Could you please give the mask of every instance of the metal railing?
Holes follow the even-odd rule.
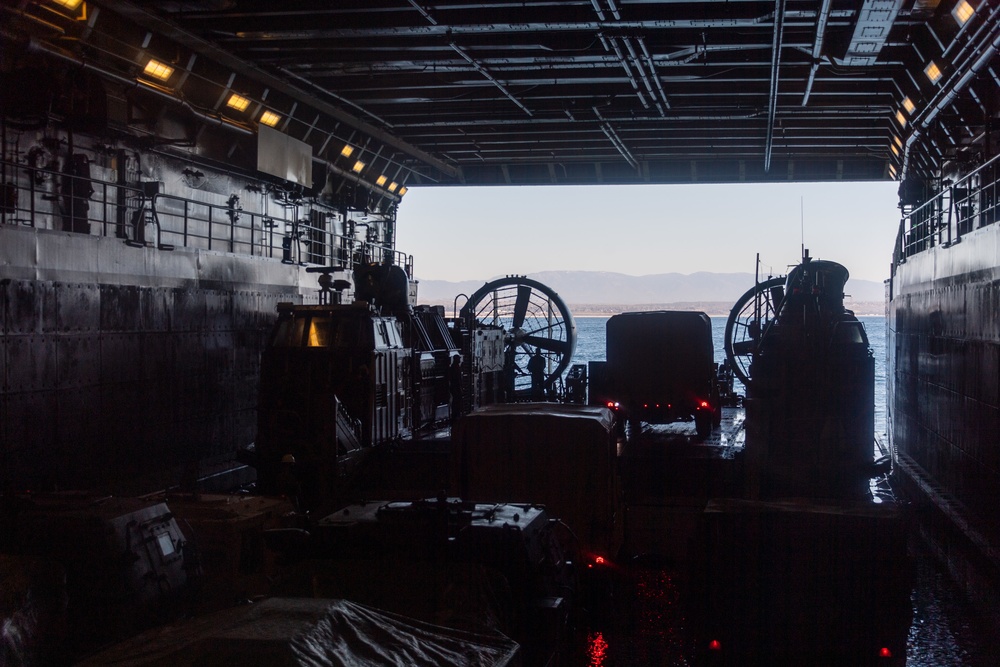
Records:
[[[904,263],[907,258],[936,246],[946,247],[960,242],[963,236],[975,230],[992,224],[1000,220],[1000,156],[997,156],[955,182],[927,201],[910,209],[904,208],[894,250],[893,266]]]
[[[36,227],[118,238],[130,246],[159,248],[166,251],[177,247],[210,249],[242,255],[276,258],[286,263],[344,267],[349,270],[358,264],[389,263],[401,266],[412,279],[413,257],[367,239],[338,233],[333,229],[342,223],[338,212],[314,202],[296,202],[262,201],[256,210],[244,209],[238,197],[231,196],[224,205],[159,192],[159,183],[149,182],[130,185],[7,162],[0,162],[0,224]]]

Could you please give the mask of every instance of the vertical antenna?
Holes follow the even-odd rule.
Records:
[[[800,247],[802,259],[805,257],[804,242],[804,198],[800,195],[800,237],[801,243]]]

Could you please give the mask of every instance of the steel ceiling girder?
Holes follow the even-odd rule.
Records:
[[[206,60],[215,60],[236,78],[219,84],[226,88],[256,80],[272,91],[292,94],[305,131],[337,123],[429,166],[445,176],[439,183],[461,182],[463,168],[487,162],[502,164],[596,163],[614,159],[640,179],[646,162],[746,154],[755,140],[762,169],[774,167],[779,178],[786,160],[826,159],[867,160],[873,174],[889,162],[895,115],[902,97],[910,94],[922,105],[911,125],[919,136],[922,119],[938,117],[959,99],[947,99],[928,87],[916,61],[945,47],[967,70],[978,56],[949,46],[949,30],[924,25],[949,19],[946,8],[919,14],[906,8],[877,14],[883,0],[732,0],[725,2],[689,0],[496,0],[485,2],[458,0],[291,0],[275,5],[256,0],[209,2],[204,12],[185,0],[92,0],[101,10],[119,13]],[[864,41],[877,23],[877,48]],[[218,107],[217,93],[204,108]],[[988,106],[971,100],[970,110]]]

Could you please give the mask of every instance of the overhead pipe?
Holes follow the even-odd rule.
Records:
[[[653,87],[644,68],[639,61],[638,56],[630,38],[626,36],[620,38],[624,44],[628,52],[630,61],[635,69],[639,72],[647,91],[651,97],[655,96]]]
[[[31,14],[22,9],[18,8],[4,6],[0,8],[4,11],[12,14],[20,18],[33,23],[51,32],[65,37],[66,31],[63,27],[37,16]]]
[[[396,203],[402,201],[400,196],[390,192],[385,188],[361,179],[359,175],[353,172],[346,170],[327,160],[314,154],[312,161],[322,165],[327,169],[346,181],[360,185],[371,192],[379,194],[381,198],[387,198]]]
[[[686,47],[676,50],[668,54],[661,55],[659,60],[664,61],[666,66],[681,65],[687,64],[708,52],[726,52],[747,51],[751,50],[756,51],[768,48],[769,44],[746,43],[741,44],[728,44],[700,45],[701,51],[698,50],[699,46]]]
[[[614,130],[601,114],[598,108],[595,105],[592,109],[600,122],[600,126],[602,130],[612,144],[619,152],[632,168],[638,171],[639,167],[638,161],[634,157]]]
[[[606,0],[607,3],[615,19],[619,21],[622,20],[618,9],[616,5],[615,0]]]
[[[628,62],[618,43],[618,38],[614,36],[605,37],[604,33],[599,31],[599,38],[606,51],[613,50],[637,96],[644,108],[649,109],[650,105],[642,91]],[[607,19],[599,0],[591,0],[592,5],[602,25]],[[646,79],[645,75],[640,66],[639,71],[644,80],[646,87],[651,97],[653,95],[652,87]],[[620,20],[620,15],[613,3],[609,0],[609,4],[616,20]],[[634,52],[626,37],[621,39],[625,42],[634,59]],[[633,59],[633,66],[638,67],[638,63]]]
[[[212,60],[219,65],[241,74],[314,109],[410,156],[450,177],[459,177],[458,166],[447,163],[412,145],[378,126],[352,115],[343,109],[315,96],[301,89],[278,76],[245,61],[215,44],[192,34],[151,11],[132,3],[120,3],[115,6],[115,11],[143,28],[156,32]],[[342,100],[328,91],[324,91],[326,95]]]
[[[824,39],[826,26],[831,9],[832,0],[824,0],[817,18],[817,31],[812,53],[813,62],[809,73],[801,106],[806,106],[808,102],[817,72],[820,65],[819,59],[821,55]]]
[[[606,18],[598,0],[591,0],[594,9],[601,23],[605,23]],[[598,38],[606,52],[610,52],[611,50],[606,37],[604,36],[603,31],[600,31],[598,25]]]
[[[602,130],[612,144],[619,152],[632,168],[638,170],[638,163],[631,154],[611,127],[603,123],[600,126]]]
[[[410,5],[416,9],[427,21],[433,25],[438,25],[438,23],[428,11],[421,6],[417,0],[409,0]]]
[[[136,89],[153,95],[182,107],[189,113],[206,123],[242,134],[246,136],[252,136],[256,133],[250,128],[227,119],[209,114],[198,109],[185,100],[167,91],[153,85],[144,85],[135,79],[118,74],[57,47],[43,42],[32,36],[28,36],[26,46],[29,52],[41,53],[54,57],[83,70],[93,72],[103,77],[121,84],[132,89]]]
[[[617,38],[611,36],[608,39],[633,88],[644,108],[649,108],[649,104],[628,64],[626,59],[617,42]]]
[[[650,80],[650,78],[638,56],[632,43],[632,39],[628,37],[623,37],[622,39],[628,50],[631,59],[634,66],[639,72],[650,97],[656,100],[654,103],[661,116],[665,116],[665,112],[661,102],[657,100],[657,94]]]
[[[602,23],[606,21],[606,17],[604,13],[603,9],[600,4],[599,0],[591,0],[591,3],[599,19]]]
[[[654,82],[658,90],[660,98],[667,109],[670,109],[670,104],[657,72],[655,63],[650,52],[647,47],[643,37],[638,37],[637,40],[648,64]]]
[[[474,59],[461,47],[454,42],[450,43],[451,48],[470,64],[482,75],[493,84],[510,100],[521,109],[529,116],[533,116],[533,113],[522,103],[499,81],[494,77],[479,63]],[[415,0],[409,0],[410,4],[432,25],[437,26],[438,22]]]
[[[284,67],[279,66],[275,69],[283,75],[295,80],[310,89],[316,94],[331,97],[339,103],[349,106],[365,114],[382,125],[387,128],[392,129],[393,125],[381,117],[346,99],[318,85],[306,78]]]
[[[492,83],[511,101],[530,117],[533,117],[533,113],[508,90],[505,85],[494,77],[479,63],[473,58],[460,46],[454,42],[450,43],[451,48],[470,64],[478,72],[485,78]]]
[[[482,24],[407,26],[360,28],[322,28],[302,30],[243,31],[236,33],[238,39],[245,41],[249,40],[352,39],[411,36],[424,37],[490,34],[494,36],[501,33],[524,34],[535,32],[596,32],[608,26],[606,20],[590,21],[541,23],[496,23]],[[715,19],[669,19],[627,20],[614,23],[614,28],[631,32],[689,29],[694,30],[718,29],[727,30],[739,30],[743,28],[758,28],[772,20],[769,15],[756,17]],[[811,25],[814,18],[814,12],[797,10],[789,13],[794,19],[801,20],[797,25],[806,26]]]
[[[821,119],[833,116],[840,116],[852,118],[867,118],[875,121],[884,120],[884,111],[865,107],[862,114],[858,110],[835,109],[817,110],[813,109],[798,111],[790,109],[784,112],[788,117],[799,118],[808,118],[812,117]],[[717,114],[672,115],[666,119],[672,122],[710,121],[719,122],[749,120],[759,118],[767,114],[764,110],[745,113],[727,115]],[[524,121],[508,119],[489,119],[465,124],[466,127],[487,126],[524,125]],[[453,123],[446,121],[428,121],[402,124],[399,128],[412,129],[442,127],[453,127]],[[663,121],[661,117],[647,116],[629,116],[626,120],[630,122]],[[565,119],[554,117],[533,121],[534,125],[566,123]]]
[[[905,143],[901,175],[905,179],[909,166],[911,149],[923,133],[931,124],[939,113],[952,104],[974,77],[991,62],[1000,50],[1000,7],[995,7],[978,32],[975,37],[992,22],[992,28],[978,46],[972,48],[973,53],[968,60],[961,64],[972,63],[962,74],[959,65],[948,80],[958,77],[954,85],[942,86],[928,105],[923,108],[910,122],[911,131]],[[971,63],[971,58],[975,56],[979,54],[975,61]]]
[[[774,123],[776,114],[777,96],[779,80],[778,76],[782,43],[782,36],[784,20],[785,0],[775,0],[774,31],[772,49],[772,60],[768,112],[767,130],[765,146],[764,165],[764,172],[768,174],[770,166],[774,132]]]
[[[91,71],[101,76],[131,88],[150,93],[160,98],[183,107],[186,111],[203,121],[215,126],[241,133],[245,136],[252,136],[256,133],[251,129],[224,118],[210,115],[192,106],[189,102],[155,86],[144,85],[133,79],[110,71],[58,48],[40,41],[30,35],[26,40],[26,48],[31,52],[43,53],[52,56],[86,71]],[[355,180],[356,174],[350,173],[321,158],[314,157],[314,161],[318,161],[324,164],[332,171],[343,178]],[[401,198],[373,184],[363,182],[362,185],[370,190],[380,190],[383,197],[388,197],[398,203]],[[13,36],[3,32],[3,37]]]

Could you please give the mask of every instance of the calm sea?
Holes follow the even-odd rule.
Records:
[[[886,429],[885,420],[885,366],[886,362],[885,345],[885,317],[864,316],[858,318],[864,325],[871,345],[875,360],[875,432],[884,442]],[[580,363],[585,364],[590,361],[601,361],[606,359],[605,337],[607,317],[576,317],[577,337],[576,349],[571,363]],[[712,317],[714,338],[715,360],[720,363],[725,359],[724,334],[727,317]],[[742,394],[742,384],[736,389]]]

